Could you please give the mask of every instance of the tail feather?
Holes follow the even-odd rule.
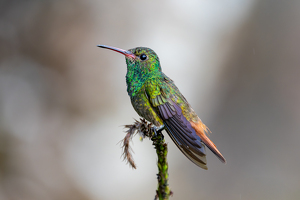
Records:
[[[207,130],[209,130],[207,126],[201,122],[201,120],[198,121],[200,122],[194,123],[195,122],[190,122],[192,127],[195,129],[196,133],[201,139],[206,146],[219,158],[219,160],[223,162],[224,163],[226,163],[226,161],[224,157],[217,148],[215,144],[208,138],[206,134]]]

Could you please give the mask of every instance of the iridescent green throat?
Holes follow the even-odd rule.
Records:
[[[149,78],[157,78],[162,77],[162,74],[160,64],[158,59],[151,60],[153,59],[149,58],[148,62],[144,62],[134,61],[131,60],[126,58],[127,70],[126,79],[128,96],[133,97],[138,93],[145,83]]]

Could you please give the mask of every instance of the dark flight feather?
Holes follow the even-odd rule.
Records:
[[[159,114],[162,118],[167,132],[171,138],[177,146],[183,153],[189,159],[198,166],[204,169],[207,169],[206,162],[206,158],[205,147],[200,138],[195,131],[191,126],[190,122],[184,117],[181,108],[177,104],[170,100],[163,104],[157,106],[158,108]]]

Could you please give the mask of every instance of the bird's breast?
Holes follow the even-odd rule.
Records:
[[[131,101],[132,105],[137,113],[142,117],[151,122],[156,126],[159,126],[163,124],[162,120],[160,118],[154,110],[146,94],[145,89],[143,86],[134,96],[131,96]]]

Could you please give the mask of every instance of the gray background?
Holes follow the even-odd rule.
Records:
[[[300,1],[209,0],[182,1],[178,0],[155,1],[115,0],[108,1],[48,0],[39,1],[35,0],[1,0],[0,5],[0,200],[72,200],[153,199],[156,186],[156,156],[149,139],[141,143],[137,136],[133,142],[134,157],[138,168],[132,171],[121,158],[121,149],[118,143],[124,136],[122,125],[128,124],[139,118],[132,108],[127,94],[125,81],[126,67],[124,57],[114,52],[97,48],[98,43],[126,49],[141,46],[151,47],[159,55],[164,72],[173,79],[203,121],[212,131],[211,138],[228,161],[223,165],[212,153],[208,152],[208,171],[200,169],[186,159],[167,136],[170,185],[174,193],[173,200],[185,199],[228,200],[291,200],[300,198],[300,158],[299,154],[300,130],[300,65]]]

